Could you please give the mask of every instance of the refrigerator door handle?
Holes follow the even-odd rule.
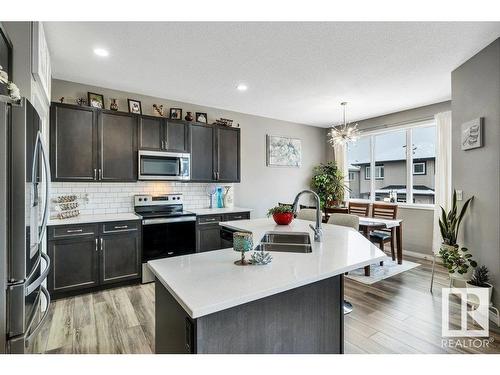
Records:
[[[46,299],[46,309],[42,317],[35,328],[32,330],[30,326],[27,331],[31,331],[25,338],[25,345],[28,346],[31,340],[35,337],[38,332],[42,327],[49,313],[49,308],[51,301],[50,295],[46,288],[44,286],[40,286],[40,290],[44,295]]]
[[[49,198],[51,179],[51,174],[49,161],[45,146],[41,138],[41,133],[42,132],[38,131],[37,138],[39,142],[42,153],[42,157],[44,165],[45,175],[45,202],[43,214],[42,224],[40,229],[39,238],[39,244],[41,244],[46,228],[49,214],[49,204],[50,198]]]
[[[50,258],[44,253],[40,253],[41,257],[45,260],[46,264],[46,266],[44,270],[43,270],[38,278],[26,287],[25,292],[25,296],[27,296],[30,294],[40,286],[45,279],[46,279],[50,269]]]

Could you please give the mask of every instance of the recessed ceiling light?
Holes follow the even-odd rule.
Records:
[[[109,52],[106,50],[102,48],[95,48],[94,51],[95,54],[101,57],[105,57],[109,56]]]
[[[242,83],[241,83],[237,85],[237,90],[242,91],[246,91],[248,89],[247,85],[246,85]]]

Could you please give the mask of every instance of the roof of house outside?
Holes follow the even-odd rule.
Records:
[[[392,191],[396,191],[399,194],[406,194],[406,185],[389,185],[379,189],[375,190],[375,193],[388,193]],[[435,195],[434,189],[431,188],[424,185],[413,185],[413,194],[416,195]]]

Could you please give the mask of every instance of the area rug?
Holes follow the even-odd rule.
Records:
[[[365,284],[372,284],[379,281],[409,270],[421,265],[407,260],[403,260],[403,264],[399,265],[397,261],[393,261],[391,257],[387,256],[384,260],[384,265],[380,267],[379,263],[370,265],[370,276],[364,276],[364,268],[357,269],[348,273],[345,277]]]

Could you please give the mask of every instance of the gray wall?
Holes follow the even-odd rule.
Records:
[[[453,137],[452,159],[453,185],[455,189],[463,190],[464,199],[474,195],[474,199],[468,215],[464,221],[463,229],[465,244],[481,264],[485,264],[490,270],[494,286],[494,298],[498,306],[500,302],[500,188],[499,183],[500,179],[500,38],[452,72],[452,113]],[[460,142],[461,124],[478,117],[484,117],[484,147],[462,152]]]
[[[62,96],[66,98],[65,102],[74,103],[75,99],[79,97],[87,98],[87,91],[104,94],[105,106],[109,108],[110,98],[118,98],[119,111],[127,111],[127,98],[133,98],[141,101],[143,114],[152,114],[152,103],[163,104],[167,111],[171,107],[178,107],[183,109],[183,117],[187,111],[196,112],[206,112],[210,123],[221,117],[233,119],[235,124],[239,123],[241,128],[241,164],[242,172],[240,184],[234,184],[235,192],[235,205],[255,209],[251,217],[263,217],[269,208],[279,202],[291,202],[297,192],[309,186],[313,166],[325,161],[327,144],[324,135],[324,129],[267,118],[175,101],[119,91],[60,80],[52,80],[52,97],[55,102]],[[266,134],[280,135],[302,139],[302,166],[298,168],[271,168],[266,166]]]
[[[433,218],[433,211],[428,209],[404,208],[402,206],[399,210],[398,217],[404,220],[403,233],[403,250],[414,252],[427,256],[432,256]],[[420,120],[431,118],[438,113],[451,110],[451,101],[448,101],[420,107],[363,120],[351,122],[358,122],[358,128],[362,130],[372,130],[376,128],[388,128],[407,123],[416,122]],[[327,160],[333,160],[333,151],[329,148],[327,151]]]

